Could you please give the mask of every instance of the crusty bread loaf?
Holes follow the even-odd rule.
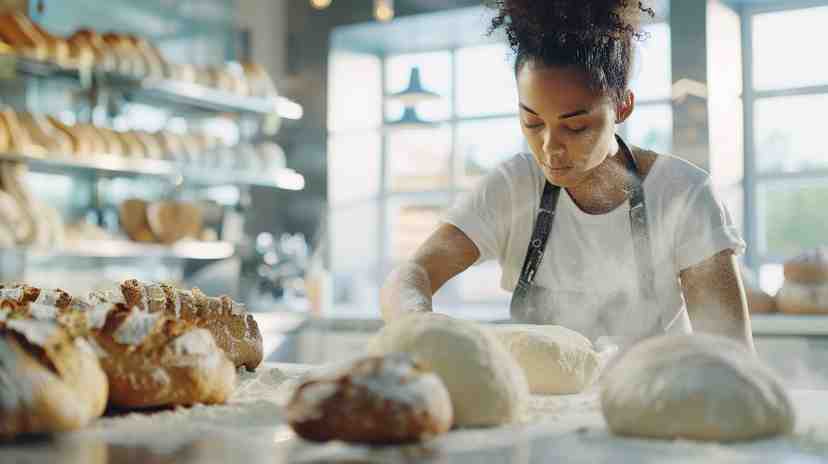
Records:
[[[170,317],[183,319],[211,332],[218,346],[224,350],[236,367],[243,366],[252,371],[261,363],[263,356],[262,337],[255,319],[242,305],[225,296],[217,298],[207,296],[197,289],[190,291],[180,290],[168,285],[155,283],[145,283],[134,279],[122,282],[118,289],[105,293],[96,293],[96,298],[103,301],[122,298],[126,301],[126,305],[142,308],[149,308],[150,312],[163,312]]]
[[[143,79],[148,73],[148,64],[144,61],[142,56],[138,49],[126,35],[114,32],[107,32],[102,35],[104,43],[112,50],[116,57],[117,65],[117,71],[125,75]]]
[[[43,158],[46,154],[45,148],[34,143],[30,137],[28,132],[24,127],[19,118],[16,112],[9,108],[4,108],[0,113],[0,123],[9,136],[9,141],[8,152],[21,155],[38,158]]]
[[[146,211],[147,220],[153,233],[161,243],[170,244],[185,238],[197,238],[200,234],[203,224],[203,214],[202,209],[193,203],[177,201],[160,201],[149,204]]]
[[[20,55],[34,60],[45,61],[49,56],[48,44],[43,39],[34,26],[30,19],[21,13],[17,12],[11,12],[0,15],[0,39],[15,49],[15,52]]]
[[[147,148],[135,134],[131,131],[123,131],[125,132],[114,131],[114,133],[122,143],[124,148],[124,156],[131,158],[136,158],[140,159],[147,158]]]
[[[117,157],[127,156],[128,147],[126,142],[120,137],[120,133],[108,128],[95,126],[91,126],[91,132],[95,134],[100,143],[99,144],[102,151],[97,154],[100,155],[109,155]]]
[[[88,136],[76,127],[68,125],[51,116],[46,116],[47,123],[51,125],[55,132],[59,132],[66,141],[67,144],[68,154],[75,158],[80,159],[86,158],[92,155],[94,147]]]
[[[101,35],[93,30],[84,28],[78,30],[68,38],[69,46],[78,49],[87,49],[92,51],[94,63],[95,67],[103,71],[113,71],[117,70],[118,64],[115,51],[110,48],[104,41]]]
[[[121,203],[119,207],[119,217],[121,226],[124,231],[131,240],[139,242],[155,242],[156,238],[147,220],[147,211],[148,203],[139,199],[128,199]]]
[[[173,80],[188,83],[196,83],[198,79],[197,78],[199,71],[196,67],[190,64],[173,63],[169,63],[168,66],[170,77]]]
[[[145,148],[147,158],[154,159],[162,159],[164,154],[164,150],[160,142],[154,135],[144,131],[133,131],[133,133],[139,140]]]
[[[73,149],[72,142],[68,136],[62,132],[56,129],[54,125],[45,116],[26,112],[17,113],[21,124],[26,130],[32,143],[37,146],[42,148],[46,153],[52,156],[61,158],[71,155]]]
[[[373,444],[395,444],[420,441],[444,433],[451,428],[453,416],[449,394],[439,377],[405,354],[391,354],[386,356],[360,359],[328,372],[310,375],[296,390],[286,408],[287,419],[297,434],[308,440],[321,442],[332,440]]]
[[[63,67],[73,67],[70,54],[68,41],[64,38],[55,36],[42,27],[37,22],[31,21],[31,27],[36,37],[38,42],[45,44],[47,49],[47,59],[50,61]]]
[[[275,97],[279,95],[272,79],[265,69],[260,64],[248,61],[241,63],[247,80],[247,85],[250,96],[259,97]]]
[[[72,430],[83,427],[103,413],[107,402],[108,383],[94,352],[85,339],[71,336],[54,322],[17,318],[9,319],[7,310],[0,309],[0,330],[0,390],[0,438],[8,439],[23,434],[56,432]]]
[[[150,313],[136,308],[128,309],[123,305],[113,305],[102,328],[93,330],[93,338],[101,351],[100,362],[109,379],[110,401],[115,406],[130,408],[140,408],[201,403],[208,404],[224,403],[233,391],[236,379],[235,368],[218,346],[209,332],[194,326],[186,321],[170,319],[160,313]]]
[[[151,313],[136,307],[128,308],[122,297],[103,300],[96,293],[87,299],[78,299],[61,290],[47,290],[24,285],[0,288],[0,297],[5,298],[7,311],[17,317],[57,323],[68,332],[86,338],[91,349],[97,356],[108,380],[110,404],[120,407],[137,408],[205,403],[222,403],[228,398],[235,385],[235,367],[217,345],[209,332],[183,320],[174,320],[159,312]]]
[[[828,247],[821,247],[806,251],[784,263],[784,271],[785,279],[794,282],[807,284],[818,283],[828,283]]]

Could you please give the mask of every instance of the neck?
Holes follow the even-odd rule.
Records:
[[[586,179],[576,186],[567,190],[574,203],[583,211],[588,214],[606,214],[621,205],[627,198],[628,175],[624,157],[617,143],[615,143],[615,155],[607,157],[602,163],[592,170]]]

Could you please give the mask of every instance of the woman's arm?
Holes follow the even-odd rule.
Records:
[[[381,291],[380,298],[381,311],[383,319],[388,322],[407,312],[432,312],[432,296],[444,283],[476,262],[480,255],[478,248],[461,230],[451,224],[442,224],[419,248],[412,259],[393,270],[387,279]]]
[[[681,271],[680,276],[688,311],[694,330],[726,336],[742,343],[754,352],[753,341],[745,294],[738,267],[733,251],[728,249],[721,252],[692,267]]]

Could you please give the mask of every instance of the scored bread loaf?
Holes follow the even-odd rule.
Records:
[[[122,282],[118,288],[111,291],[94,293],[93,298],[99,301],[124,300],[127,307],[136,307],[148,310],[152,313],[162,312],[172,318],[185,320],[210,331],[219,347],[224,350],[236,367],[244,366],[252,371],[261,363],[263,356],[262,337],[254,317],[240,304],[226,296],[218,297],[208,297],[199,290],[185,291],[165,284],[155,283],[147,283],[132,279]]]
[[[93,30],[84,28],[77,31],[67,39],[71,47],[92,50],[94,66],[103,71],[116,71],[118,64],[115,52],[105,43],[101,35]]]
[[[108,380],[110,404],[126,408],[141,408],[162,406],[223,403],[231,394],[235,384],[235,366],[217,345],[209,332],[186,321],[169,318],[162,313],[151,313],[136,307],[128,308],[121,297],[102,302],[100,298],[78,299],[59,289],[49,290],[23,285],[0,288],[0,297],[5,298],[12,313],[18,317],[57,323],[69,333],[86,338],[92,351],[96,354]]]
[[[308,440],[320,442],[332,440],[373,444],[395,444],[420,441],[446,432],[451,428],[453,416],[451,400],[445,386],[437,375],[406,354],[393,353],[382,357],[370,357],[357,360],[326,372],[309,375],[295,391],[286,408],[287,419],[297,434]]]
[[[110,401],[113,405],[128,408],[141,408],[162,406],[224,403],[229,397],[235,385],[236,375],[234,365],[217,345],[209,332],[185,321],[171,319],[160,313],[152,313],[136,308],[128,309],[122,304],[110,305],[103,327],[92,329],[92,335],[100,352],[100,362],[109,379]],[[102,310],[97,306],[98,315]]]
[[[71,336],[57,324],[53,322],[13,317],[7,307],[7,302],[3,302],[3,306],[0,310],[0,394],[0,438],[7,439],[26,434],[56,432],[74,430],[82,427],[103,414],[107,404],[108,382],[92,348],[84,338]]]

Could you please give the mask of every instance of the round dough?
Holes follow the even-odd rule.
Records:
[[[516,421],[525,414],[528,403],[529,391],[526,379],[520,367],[490,331],[476,323],[456,319],[440,314],[409,314],[386,326],[369,344],[369,352],[380,355],[401,352],[409,353],[422,361],[438,374],[448,389],[454,411],[454,426],[492,426]]]
[[[781,312],[791,314],[828,314],[828,283],[816,284],[818,283],[809,284],[799,283],[794,281],[786,280],[776,296],[776,303]]]
[[[592,384],[599,373],[599,356],[594,350],[591,342],[581,334],[561,326],[520,324],[493,325],[495,334],[524,371],[531,392],[537,394],[572,394],[581,392]]]
[[[684,438],[694,440],[727,442],[754,439],[789,433],[793,430],[795,421],[794,410],[785,390],[773,374],[737,342],[717,336],[704,334],[668,335],[652,338],[632,347],[614,364],[606,374],[601,397],[602,411],[611,430],[618,435],[665,439]]]

